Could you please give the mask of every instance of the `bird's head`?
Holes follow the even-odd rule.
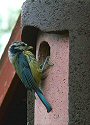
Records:
[[[15,42],[11,45],[10,44],[9,51],[13,54],[19,53],[25,50],[32,50],[34,48],[32,46],[28,46],[27,44],[23,42],[17,42],[19,41]]]
[[[9,57],[10,61],[14,56],[15,58],[15,54],[16,56],[17,54],[22,52],[26,50],[32,50],[34,48],[32,46],[28,46],[26,43],[19,41],[18,41],[14,42],[14,43],[10,45],[8,52]]]

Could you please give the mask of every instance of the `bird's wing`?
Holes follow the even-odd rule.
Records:
[[[38,89],[38,88],[32,74],[30,67],[26,58],[23,54],[19,54],[17,58],[16,63],[14,65],[17,73],[23,83],[26,87],[27,88],[32,90],[32,89],[36,90],[34,89]]]
[[[42,75],[42,71],[40,67],[40,65],[33,54],[31,53],[33,52],[28,51],[24,51],[24,55],[26,56],[28,62],[33,76],[37,84],[40,84],[41,83]]]

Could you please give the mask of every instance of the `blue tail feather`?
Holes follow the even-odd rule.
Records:
[[[52,108],[50,104],[46,99],[43,94],[42,92],[41,94],[41,92],[37,90],[36,92],[38,96],[46,108],[48,113],[52,110]]]

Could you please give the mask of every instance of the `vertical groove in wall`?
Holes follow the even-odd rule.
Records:
[[[31,91],[28,90],[27,93],[27,125],[34,125],[34,99],[32,95]]]

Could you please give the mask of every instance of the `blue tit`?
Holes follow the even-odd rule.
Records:
[[[11,45],[10,46],[8,52],[9,59],[10,61],[13,65],[18,75],[22,82],[25,86],[28,89],[32,91],[34,90],[46,108],[48,113],[49,112],[53,109],[52,108],[50,104],[46,99],[44,96],[42,91],[40,90],[39,85],[41,82],[43,74],[44,66],[45,68],[45,62],[43,68],[43,70],[40,65],[36,59],[33,53],[32,52],[33,47],[32,46],[28,46],[26,43],[22,42],[18,42],[20,41],[16,42],[15,42]]]

